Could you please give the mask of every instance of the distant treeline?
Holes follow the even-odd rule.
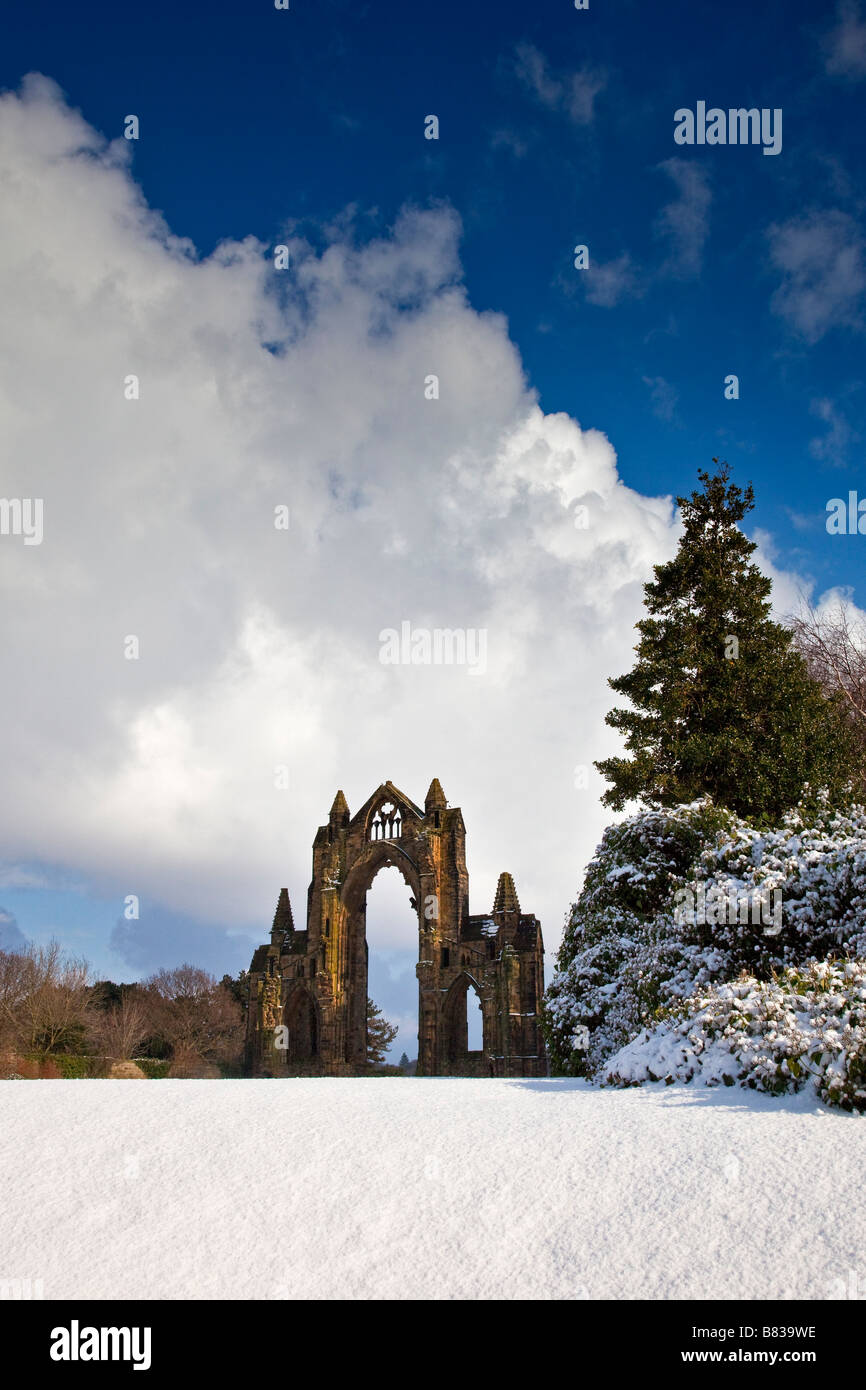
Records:
[[[246,972],[219,980],[189,963],[171,970],[159,970],[141,982],[126,984],[105,980],[93,982],[87,961],[64,954],[58,942],[0,953],[0,1076],[104,1075],[112,1063],[149,1059],[154,1065],[142,1069],[147,1073],[177,1076],[240,1075],[242,1065],[247,991]],[[70,1069],[72,1058],[92,1061]]]

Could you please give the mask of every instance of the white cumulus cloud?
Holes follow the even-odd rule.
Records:
[[[52,865],[104,893],[140,893],[170,909],[228,928],[267,927],[279,886],[289,884],[297,922],[303,922],[312,837],[341,785],[353,810],[386,778],[419,801],[434,774],[466,816],[472,910],[488,910],[500,870],[513,872],[524,908],[540,914],[549,946],[556,946],[565,910],[606,821],[597,777],[578,787],[573,769],[615,750],[606,677],[629,669],[644,580],[677,544],[671,498],[646,498],[621,483],[612,442],[599,430],[540,410],[502,316],[474,311],[460,282],[459,221],[450,208],[406,209],[391,230],[361,245],[347,221],[305,241],[285,204],[292,268],[277,272],[271,251],[252,238],[222,245],[204,260],[148,207],[132,173],[128,146],[100,137],[44,77],[0,98],[0,300],[1,495],[44,500],[43,544],[0,537],[0,573],[7,597],[0,618],[4,656],[0,829],[7,861]],[[406,621],[415,627],[486,630],[488,660],[483,676],[459,667],[382,665],[379,634]],[[290,508],[289,530],[274,528],[274,508]],[[424,398],[428,375],[439,376],[439,399]],[[140,379],[140,399],[124,398],[129,375]],[[129,636],[139,639],[139,660],[124,659]]]

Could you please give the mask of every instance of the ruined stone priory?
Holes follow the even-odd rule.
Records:
[[[384,782],[352,817],[343,792],[338,790],[327,821],[315,834],[305,930],[296,930],[287,889],[281,889],[269,941],[256,949],[251,962],[246,1064],[251,1075],[280,1076],[314,1075],[347,1076],[365,1074],[367,977],[366,895],[378,871],[394,864],[411,890],[411,905],[417,915],[419,1012],[417,1076],[546,1077],[547,1063],[540,1026],[540,1007],[544,988],[542,926],[533,914],[522,912],[511,874],[501,873],[490,914],[470,915],[464,821],[459,807],[449,807],[438,779],[433,778],[422,809],[389,781]],[[476,990],[483,1018],[482,1050],[468,1050],[467,994]]]

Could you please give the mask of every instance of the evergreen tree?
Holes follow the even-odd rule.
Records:
[[[240,1004],[242,1009],[246,1012],[249,1000],[249,979],[248,972],[242,968],[236,978],[225,973],[220,982],[221,986]]]
[[[645,585],[646,616],[636,625],[640,634],[633,671],[609,681],[611,688],[631,701],[631,709],[614,708],[605,721],[624,733],[629,757],[611,757],[595,764],[611,784],[602,800],[618,810],[632,799],[660,808],[705,796],[758,823],[774,820],[801,799],[806,784],[838,792],[847,781],[850,737],[837,702],[826,697],[791,644],[792,633],[770,619],[771,582],[750,559],[756,548],[737,525],[755,505],[751,484],[743,490],[730,482],[729,467],[715,459],[716,473],[698,472],[703,489],[678,500],[685,529],[674,560],[654,567],[655,580]]]
[[[381,1009],[368,996],[367,1003],[367,1063],[369,1068],[377,1068],[384,1064],[386,1051],[398,1033],[398,1027],[391,1024],[383,1017]]]
[[[401,1071],[407,1074],[409,1073],[410,1066],[410,1062],[407,1055],[404,1050],[401,1056],[398,1066]]]

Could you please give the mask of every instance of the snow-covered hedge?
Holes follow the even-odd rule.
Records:
[[[572,909],[545,1006],[545,1031],[555,1068],[565,1074],[600,1076],[609,1058],[657,1020],[661,1011],[713,984],[734,981],[743,972],[759,980],[812,960],[866,956],[866,810],[860,805],[836,810],[823,801],[813,811],[794,810],[776,830],[760,831],[706,802],[638,814],[608,829],[587,872],[582,894]]]
[[[775,1094],[796,1091],[810,1083],[825,1102],[851,1110],[866,1111],[866,961],[814,962],[801,969],[789,969],[767,982],[747,976],[700,991],[667,1011],[654,1029],[645,1030],[608,1060],[601,1079],[620,1086],[658,1080],[691,1082],[710,1086],[739,1084]]]

